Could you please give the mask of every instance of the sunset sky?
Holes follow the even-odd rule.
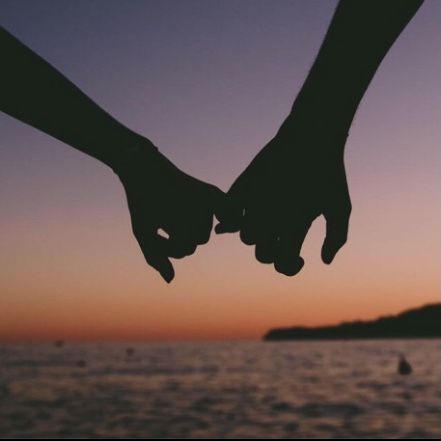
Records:
[[[176,278],[169,286],[145,262],[131,229],[124,191],[116,175],[98,161],[6,115],[0,113],[0,341],[44,340],[59,338],[81,340],[187,340],[256,339],[274,326],[331,324],[343,320],[374,318],[440,300],[440,200],[439,183],[441,132],[441,1],[426,0],[382,63],[357,112],[346,147],[346,163],[353,208],[348,242],[330,267],[320,261],[320,249],[324,234],[324,220],[320,217],[313,225],[302,250],[306,263],[301,273],[292,278],[276,273],[273,267],[256,262],[253,248],[241,244],[238,235],[216,236],[187,259],[175,261]],[[0,9],[1,24],[68,77],[101,106],[126,125],[148,137],[180,168],[225,190],[281,125],[312,64],[335,9],[336,1],[255,0],[37,1],[1,0]]]

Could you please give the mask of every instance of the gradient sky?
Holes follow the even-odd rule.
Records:
[[[215,237],[192,256],[175,262],[176,278],[169,286],[146,264],[132,233],[123,190],[116,176],[99,162],[6,115],[0,113],[0,341],[59,339],[175,340],[259,338],[269,327],[299,324],[318,325],[359,318],[366,319],[440,300],[440,213],[439,182],[441,122],[441,1],[426,0],[382,63],[358,110],[346,147],[346,162],[353,208],[348,242],[329,268],[320,262],[320,248],[324,233],[324,219],[316,220],[304,245],[305,268],[293,279],[276,273],[272,267],[255,262],[253,248],[242,245],[237,235]],[[0,1],[1,24],[56,67],[120,121],[151,139],[180,168],[225,190],[281,125],[316,55],[335,8],[336,1],[253,0],[43,1]]]

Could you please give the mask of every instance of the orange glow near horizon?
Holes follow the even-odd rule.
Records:
[[[165,285],[141,260],[135,242],[128,235],[122,234],[131,245],[116,244],[115,249],[130,249],[130,255],[109,256],[99,266],[83,260],[81,254],[65,249],[63,260],[70,259],[70,266],[58,265],[53,259],[43,260],[47,249],[55,252],[57,241],[50,240],[35,258],[35,264],[27,263],[28,278],[9,272],[10,282],[13,277],[17,291],[2,301],[0,328],[0,341],[39,341],[59,339],[89,341],[157,341],[258,339],[272,327],[298,325],[315,326],[357,319],[372,319],[439,300],[434,283],[435,269],[426,267],[417,275],[411,259],[406,259],[403,255],[385,267],[386,254],[379,263],[368,241],[347,245],[333,265],[327,267],[319,262],[318,251],[325,223],[317,221],[313,228],[304,253],[307,263],[302,273],[295,278],[289,278],[276,274],[271,266],[263,266],[254,261],[251,248],[244,247],[236,237],[214,237],[211,244],[204,247],[190,259],[177,262],[177,279],[170,285]],[[81,245],[91,260],[94,256],[86,234]],[[124,266],[124,259],[130,260],[135,267]],[[358,254],[355,247],[364,247],[364,255]],[[392,258],[396,251],[390,247],[389,253]],[[106,264],[110,268],[109,277],[105,273]],[[413,258],[419,258],[414,248]]]

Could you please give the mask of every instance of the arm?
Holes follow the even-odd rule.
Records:
[[[358,106],[378,67],[393,43],[421,5],[423,0],[341,0],[338,6],[316,60],[294,104],[291,112],[276,135],[258,154],[228,191],[229,205],[221,214],[221,223],[215,227],[217,233],[240,231],[241,240],[246,244],[255,245],[256,259],[263,263],[273,263],[277,271],[289,275],[297,274],[304,264],[300,251],[307,232],[315,218],[323,214],[326,219],[326,237],[322,247],[322,260],[327,264],[331,263],[339,249],[346,243],[351,206],[344,164],[344,148],[349,129]]]
[[[224,196],[218,188],[185,174],[164,157],[150,141],[128,129],[103,110],[57,70],[7,32],[0,27],[0,43],[2,62],[0,89],[0,110],[62,141],[110,166],[120,178],[126,193],[134,233],[148,264],[157,269],[166,281],[170,282],[174,276],[174,270],[169,257],[180,258],[194,253],[196,246],[208,242],[212,226],[214,211]],[[161,228],[170,236],[166,238],[158,233]]]
[[[301,90],[296,99],[287,122],[289,126],[297,117],[309,119],[320,116],[319,122],[327,129],[332,130],[337,123],[339,128],[344,128],[348,131],[359,104],[381,62],[395,41],[422,4],[423,0],[363,0],[359,1],[341,0],[337,7],[317,57]],[[338,112],[334,112],[337,106]]]
[[[38,129],[99,160],[113,168],[117,168],[118,162],[123,159],[129,146],[142,141],[142,144],[155,149],[149,141],[136,134],[117,121],[88,97],[83,92],[52,66],[4,29],[0,27],[0,42],[2,62],[1,99],[0,110]]]

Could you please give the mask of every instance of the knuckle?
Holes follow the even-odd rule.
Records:
[[[247,245],[252,245],[254,244],[254,240],[251,235],[246,229],[242,229],[240,232],[240,238],[243,243]]]
[[[210,234],[206,234],[208,235],[204,235],[200,237],[198,241],[198,245],[203,245],[208,243],[210,238]]]
[[[347,199],[343,205],[343,211],[347,217],[349,217],[352,211],[352,204],[350,199]]]

